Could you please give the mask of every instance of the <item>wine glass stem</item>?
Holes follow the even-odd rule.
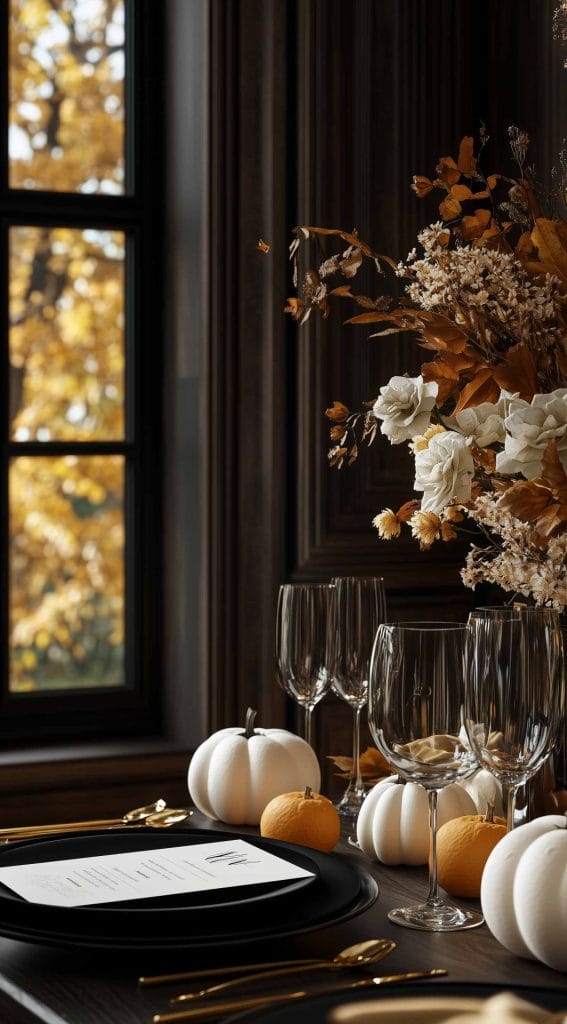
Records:
[[[309,705],[305,705],[304,732],[304,738],[307,743],[312,747],[312,717],[313,707]]]
[[[362,708],[357,706],[354,710],[353,725],[353,729],[352,780],[356,792],[362,791],[362,780],[360,768],[360,719]]]
[[[516,785],[502,782],[503,801],[506,812],[507,832],[513,831],[514,826],[516,799],[518,786]]]
[[[436,906],[440,903],[438,887],[437,852],[436,844],[437,834],[437,801],[438,795],[436,790],[428,790],[429,812],[430,838],[429,879],[429,891],[427,901],[428,905]]]

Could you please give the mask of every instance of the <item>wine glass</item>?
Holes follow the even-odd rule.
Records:
[[[470,745],[481,766],[489,770],[501,782],[509,831],[514,827],[515,808],[518,789],[537,773],[552,752],[564,713],[564,662],[563,641],[558,612],[553,609],[515,605],[499,608],[478,608],[469,615],[469,648],[463,722]]]
[[[438,792],[449,784],[471,775],[478,765],[470,748],[459,738],[464,688],[464,661],[468,634],[467,625],[447,622],[401,623],[379,625],[372,655],[369,691],[369,724],[377,746],[403,780],[420,783],[428,792],[431,836],[428,897],[424,903],[390,910],[388,918],[401,926],[430,931],[450,931],[474,927],[484,920],[479,913],[462,910],[440,898],[438,889],[436,840]]]
[[[377,628],[386,618],[386,602],[383,579],[379,577],[335,577],[331,582],[333,590],[329,620],[329,664],[332,690],[353,709],[353,731],[352,776],[348,786],[336,808],[342,816],[355,821],[366,794],[360,772],[360,719],[362,711],[368,700],[368,684],[371,655]]]
[[[285,692],[304,709],[304,738],[312,746],[312,711],[328,691],[331,681],[328,669],[327,635],[329,604],[331,589],[330,584],[300,583],[282,584],[279,589],[276,624],[276,679]]]

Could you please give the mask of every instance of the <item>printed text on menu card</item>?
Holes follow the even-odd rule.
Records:
[[[245,885],[291,880],[311,876],[311,872],[240,839],[209,843],[193,844],[132,852],[13,866],[0,867],[0,882],[28,901],[61,907],[83,906],[228,888]]]

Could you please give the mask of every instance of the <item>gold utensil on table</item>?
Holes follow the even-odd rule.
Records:
[[[317,997],[335,993],[369,987],[400,983],[414,980],[445,976],[448,972],[443,969],[434,969],[426,971],[414,971],[373,978],[367,978],[353,982],[322,988],[312,992],[300,991],[269,996],[236,999],[225,1002],[219,1002],[184,1010],[157,1014],[152,1017],[153,1024],[167,1024],[178,1021],[187,1020],[197,1021],[211,1019],[244,1010],[253,1009],[312,996]]]
[[[281,968],[291,968],[330,962],[319,957],[315,958],[306,958],[234,965],[221,968],[215,967],[171,974],[138,977],[139,986],[147,987],[213,977],[217,978],[237,974],[248,974],[252,972]],[[389,940],[376,939],[363,942],[347,947],[337,953],[333,960],[342,960],[343,956],[357,955],[356,950],[363,952],[370,944],[381,943]]]
[[[69,824],[59,828],[37,829],[32,834],[28,831],[23,835],[13,835],[2,841],[6,843],[14,843],[18,840],[35,839],[45,839],[49,837],[68,836],[79,831],[95,831],[100,828],[111,831],[116,828],[124,828],[125,824],[122,821],[118,824],[101,825],[99,822],[86,824]],[[149,814],[140,821],[134,821],[126,826],[129,831],[133,828],[169,828],[173,825],[179,824],[191,816],[192,812],[186,807],[167,807],[162,811],[158,811],[154,814]]]
[[[378,963],[391,953],[396,947],[396,942],[388,940],[381,939],[364,941],[348,947],[341,951],[331,960],[325,960],[301,966],[293,966],[287,965],[278,969],[249,974],[205,988],[199,991],[186,993],[174,997],[169,1001],[173,1004],[189,1001],[222,991],[260,980],[265,980],[290,974],[295,974],[323,969],[328,970],[352,969],[361,966]]]
[[[150,815],[166,809],[166,802],[161,798],[148,805],[130,810],[120,818],[91,820],[80,822],[22,826],[7,828],[0,828],[0,839],[16,837],[21,838],[24,833],[29,833],[53,831],[60,831],[67,828],[73,828],[104,827],[112,825],[125,825],[146,819]]]

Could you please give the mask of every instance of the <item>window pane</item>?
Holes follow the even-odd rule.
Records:
[[[10,94],[9,132],[10,186],[16,188],[92,193],[122,194],[124,188],[124,0],[10,0],[10,25],[9,72]]]
[[[124,436],[124,235],[120,232],[58,228],[17,227],[10,230],[10,390],[11,436],[16,441],[83,440],[121,440]]]
[[[10,691],[16,692],[116,686],[124,684],[124,459],[120,456],[66,456],[58,457],[21,457],[13,460],[10,475]]]

